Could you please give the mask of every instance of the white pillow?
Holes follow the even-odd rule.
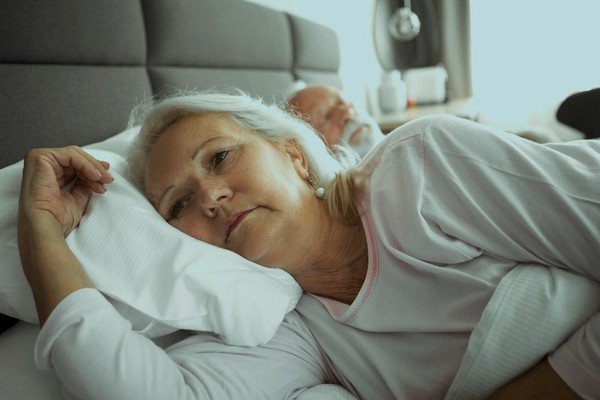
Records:
[[[180,329],[215,332],[228,344],[247,346],[263,345],[273,337],[284,316],[293,309],[302,293],[301,288],[289,274],[280,269],[266,268],[245,259],[237,254],[197,240],[177,230],[165,222],[143,195],[125,177],[125,155],[130,142],[140,128],[135,127],[103,142],[84,147],[90,154],[111,164],[110,170],[115,180],[104,195],[93,195],[79,226],[67,238],[67,242],[94,284],[111,302],[121,314],[132,322],[133,328],[150,337],[158,337]],[[22,162],[0,170],[0,282],[0,312],[28,322],[38,322],[32,294],[21,268],[16,235],[18,200],[22,169]]]

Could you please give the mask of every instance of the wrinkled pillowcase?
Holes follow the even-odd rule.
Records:
[[[274,335],[285,315],[295,307],[303,291],[291,276],[281,269],[263,267],[247,260],[235,253],[199,241],[182,233],[165,222],[148,201],[125,177],[125,156],[128,146],[140,127],[135,127],[100,143],[84,147],[92,156],[111,163],[110,171],[115,179],[104,195],[93,195],[79,226],[67,238],[68,245],[81,263],[97,289],[103,293],[121,314],[132,323],[134,329],[150,337],[162,336],[179,329],[214,332],[230,345],[255,346],[267,343]],[[0,170],[0,249],[2,256],[0,263],[0,312],[25,321],[38,323],[37,314],[31,290],[22,271],[17,243],[17,222],[18,200],[22,169],[22,162]]]

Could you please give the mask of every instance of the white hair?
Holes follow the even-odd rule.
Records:
[[[145,175],[150,153],[156,141],[165,130],[180,119],[190,116],[211,113],[226,115],[230,117],[244,128],[274,142],[280,143],[293,138],[307,159],[310,182],[327,189],[332,187],[337,177],[346,176],[356,165],[359,159],[353,151],[339,145],[332,151],[328,148],[323,138],[304,122],[275,105],[267,105],[262,100],[253,98],[238,90],[236,94],[228,94],[213,92],[185,91],[159,100],[149,99],[133,109],[129,119],[129,126],[142,125],[139,133],[133,143],[128,156],[128,174],[133,183],[145,193]],[[339,204],[339,198],[328,204]]]

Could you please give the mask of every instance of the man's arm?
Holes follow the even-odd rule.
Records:
[[[562,379],[554,370],[550,365],[547,359],[545,359],[521,376],[508,384],[495,393],[489,400],[513,400],[517,399],[522,400],[532,399],[557,400],[572,400],[581,399]]]
[[[564,343],[549,356],[548,359],[551,366],[580,396],[586,399],[596,399],[600,398],[600,312],[598,312],[587,322],[582,326]]]

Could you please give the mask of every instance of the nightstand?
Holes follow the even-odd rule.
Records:
[[[435,114],[450,114],[475,121],[477,121],[479,109],[472,97],[468,98],[456,99],[441,104],[414,106],[400,112],[378,115],[375,119],[383,133],[388,133],[400,126],[412,120],[423,116]]]

